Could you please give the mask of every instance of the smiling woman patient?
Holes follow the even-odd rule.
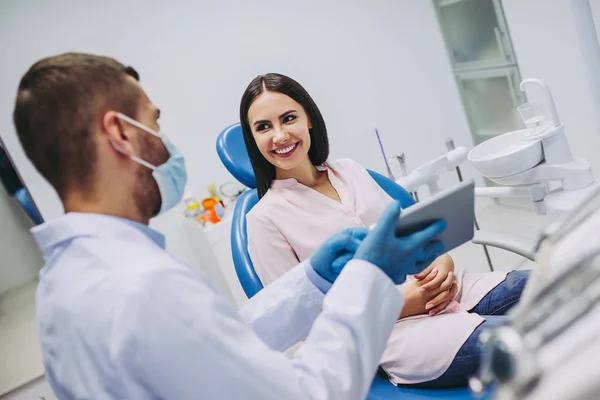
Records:
[[[373,225],[393,199],[370,177],[365,168],[349,158],[328,162],[329,146],[326,125],[316,104],[304,88],[291,78],[278,74],[266,74],[253,79],[243,95],[240,107],[240,119],[248,152],[254,169],[260,201],[247,215],[248,249],[257,273],[266,286],[301,262],[308,259],[331,234],[347,228]],[[447,387],[463,385],[479,366],[478,336],[484,328],[500,324],[506,319],[505,314],[519,299],[530,271],[499,272],[474,274],[463,270],[455,274],[453,260],[447,253],[399,287],[405,297],[405,303],[380,364],[395,384],[416,384],[429,387]]]

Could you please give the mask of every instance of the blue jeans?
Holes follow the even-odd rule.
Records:
[[[530,274],[530,270],[520,270],[510,272],[504,281],[497,286],[491,291],[469,312],[479,314],[486,320],[478,326],[459,350],[449,368],[440,377],[435,380],[411,386],[415,386],[431,388],[447,388],[467,385],[468,378],[477,373],[480,364],[481,350],[478,345],[478,337],[485,328],[494,328],[509,322],[506,314],[519,300]]]

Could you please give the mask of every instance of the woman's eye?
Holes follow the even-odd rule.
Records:
[[[293,115],[289,115],[283,118],[283,123],[288,123],[294,121],[296,118],[297,117]]]
[[[263,132],[267,130],[268,128],[269,130],[269,125],[267,124],[262,124],[258,125],[256,130],[259,132]]]

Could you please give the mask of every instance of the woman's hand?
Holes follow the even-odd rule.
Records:
[[[449,272],[445,281],[440,285],[438,289],[427,290],[427,291],[421,293],[424,297],[429,299],[425,307],[426,310],[430,316],[434,316],[444,310],[456,296],[458,290],[458,286],[456,282],[456,278],[453,272]]]
[[[453,300],[457,292],[457,286],[454,271],[454,263],[452,259],[448,254],[444,254],[436,259],[430,266],[418,274],[414,275],[420,285],[419,291],[427,301],[425,308],[429,315],[432,316],[437,314],[447,307],[449,303]]]
[[[415,279],[422,282],[421,289],[420,287],[421,292],[438,289],[447,278],[449,273],[454,271],[454,263],[451,257],[447,254],[443,254],[435,260],[433,263],[420,273],[414,275]]]
[[[424,292],[420,290],[423,284],[422,280],[407,282],[399,288],[404,297],[404,304],[399,318],[403,318],[418,315],[427,314],[431,316],[435,315],[444,310],[454,298],[457,292],[456,278],[451,271],[447,277],[448,282],[444,281],[437,289],[428,290]]]

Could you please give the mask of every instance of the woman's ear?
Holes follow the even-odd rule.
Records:
[[[118,117],[118,113],[114,111],[108,111],[103,117],[101,123],[101,133],[109,142],[114,149],[127,156],[132,155],[134,151],[131,140],[130,133],[125,130],[126,123]]]

